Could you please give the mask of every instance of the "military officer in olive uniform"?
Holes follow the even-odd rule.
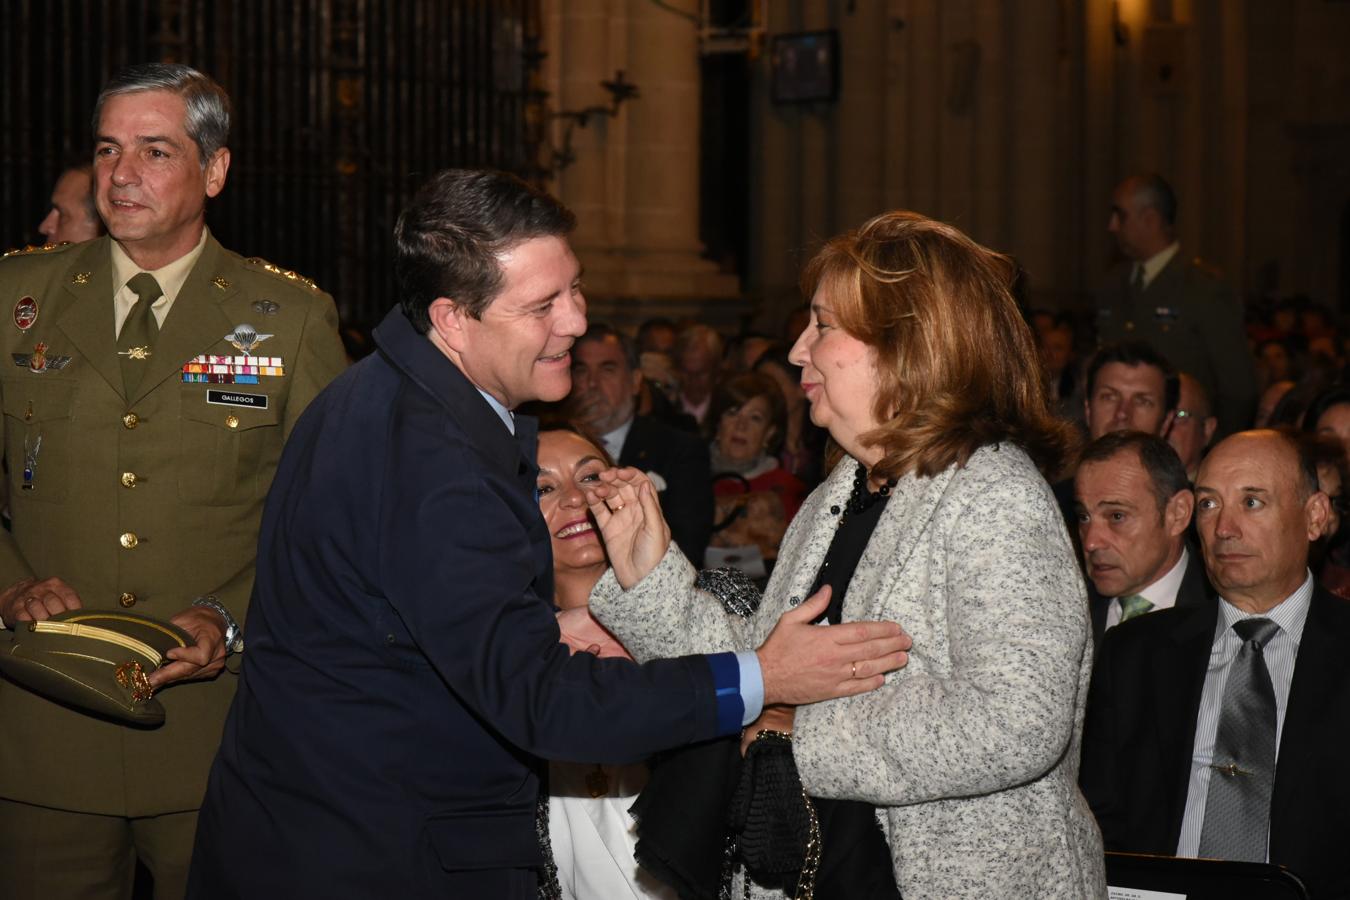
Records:
[[[0,261],[0,312],[0,371],[13,534],[0,533],[0,617],[8,628],[71,608],[124,608],[174,622],[196,639],[150,677],[168,716],[163,727],[139,730],[68,709],[8,682],[0,682],[0,878],[7,898],[129,897],[137,857],[154,875],[156,898],[181,897],[207,775],[234,690],[234,675],[224,672],[227,654],[243,649],[239,633],[252,585],[260,513],[286,436],[308,402],[345,366],[332,299],[303,278],[223,249],[204,228],[205,202],[223,188],[228,167],[229,100],[215,82],[186,66],[155,64],[126,69],[106,86],[94,111],[96,200],[109,235],[85,243],[20,251]]]
[[[1196,378],[1214,399],[1221,433],[1231,433],[1249,426],[1255,408],[1256,386],[1253,364],[1245,336],[1242,306],[1211,269],[1184,257],[1175,236],[1177,203],[1170,185],[1158,175],[1138,175],[1125,179],[1113,192],[1109,227],[1127,261],[1111,270],[1097,293],[1097,331],[1100,344],[1143,340],[1172,363],[1175,368]]]

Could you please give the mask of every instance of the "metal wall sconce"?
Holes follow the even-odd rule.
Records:
[[[561,110],[550,113],[550,118],[566,121],[560,148],[549,143],[549,173],[554,176],[577,160],[572,143],[575,128],[587,128],[595,117],[613,118],[617,116],[623,103],[640,97],[638,86],[627,81],[623,70],[617,70],[614,79],[600,82],[600,86],[609,94],[609,104],[589,106],[579,110]]]

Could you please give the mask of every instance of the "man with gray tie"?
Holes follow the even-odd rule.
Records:
[[[1316,898],[1350,894],[1350,868],[1343,863],[1343,836],[1350,827],[1350,776],[1343,761],[1350,725],[1350,606],[1316,585],[1307,567],[1308,547],[1328,525],[1329,503],[1317,487],[1316,472],[1291,439],[1278,431],[1256,431],[1237,434],[1218,444],[1201,465],[1196,487],[1196,515],[1206,568],[1220,600],[1200,607],[1176,608],[1140,617],[1111,630],[1104,639],[1088,702],[1081,783],[1100,825],[1107,850],[1278,863],[1299,874]]]

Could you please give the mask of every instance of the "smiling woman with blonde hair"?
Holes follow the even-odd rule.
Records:
[[[849,885],[876,882],[864,871],[837,881],[830,868],[849,869],[840,855],[869,841],[880,843],[882,863],[905,899],[989,896],[1084,898],[1105,896],[1101,837],[1076,784],[1090,657],[1085,590],[1063,522],[1042,471],[1055,471],[1073,443],[1071,427],[1050,414],[1035,343],[1010,294],[1011,263],[948,225],[904,211],[884,214],[827,243],[806,268],[802,284],[811,301],[811,321],[792,349],[815,423],[827,429],[845,455],[789,526],[757,617],[739,621],[693,587],[694,571],[667,539],[655,493],[633,469],[607,472],[588,491],[614,566],[592,593],[591,608],[637,658],[756,645],[781,613],[828,586],[830,623],[875,617],[899,622],[913,639],[908,665],[872,694],[794,708],[769,708],[745,735],[749,755],[786,740],[805,794],[808,826],[816,810],[821,848],[815,898],[873,896]],[[800,873],[752,888],[755,897],[800,892],[814,865],[804,857]],[[792,807],[792,790],[755,785],[784,807]]]

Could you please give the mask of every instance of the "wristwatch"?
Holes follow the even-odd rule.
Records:
[[[209,608],[217,612],[222,618],[226,625],[224,640],[227,655],[243,652],[244,646],[242,630],[227,608],[213,595],[206,595],[195,598],[190,605]]]

